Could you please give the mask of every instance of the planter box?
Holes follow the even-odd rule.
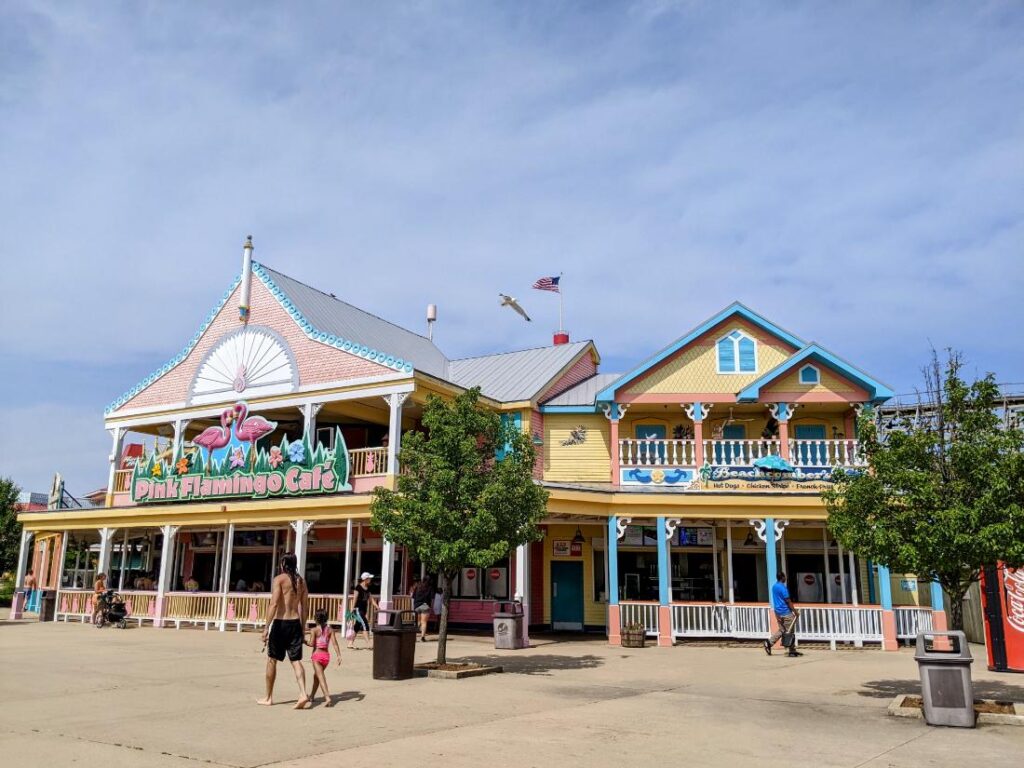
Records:
[[[621,646],[631,648],[641,648],[645,647],[646,633],[644,629],[634,630],[623,629],[621,632]]]

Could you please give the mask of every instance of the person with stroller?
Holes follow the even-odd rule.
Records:
[[[314,701],[318,688],[322,688],[325,698],[325,707],[332,707],[334,702],[331,697],[326,680],[326,670],[330,663],[330,653],[329,646],[332,645],[337,658],[336,665],[341,666],[340,649],[336,635],[328,623],[328,615],[326,609],[318,609],[315,614],[316,625],[309,632],[309,637],[306,644],[314,649],[311,658],[314,678],[308,698],[311,703]]]
[[[100,573],[96,575],[94,583],[93,608],[92,622],[96,624],[103,612],[106,599],[107,586],[105,573]]]

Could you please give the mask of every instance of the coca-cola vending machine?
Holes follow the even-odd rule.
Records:
[[[802,572],[796,574],[796,600],[800,603],[820,603],[825,602],[824,587],[821,573],[808,573]]]
[[[987,567],[982,570],[981,589],[989,670],[996,671],[1024,672],[1024,569],[1011,569],[1000,563],[993,567]]]

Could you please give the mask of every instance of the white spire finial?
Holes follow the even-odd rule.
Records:
[[[239,318],[240,322],[247,323],[249,318],[251,283],[251,270],[253,246],[251,235],[248,235],[243,248],[243,256],[241,278],[241,288],[239,308]]]

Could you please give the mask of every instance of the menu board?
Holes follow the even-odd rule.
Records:
[[[675,543],[679,546],[705,546],[709,547],[713,546],[714,529],[706,527],[697,528],[695,527],[681,527],[677,529],[677,539]]]

